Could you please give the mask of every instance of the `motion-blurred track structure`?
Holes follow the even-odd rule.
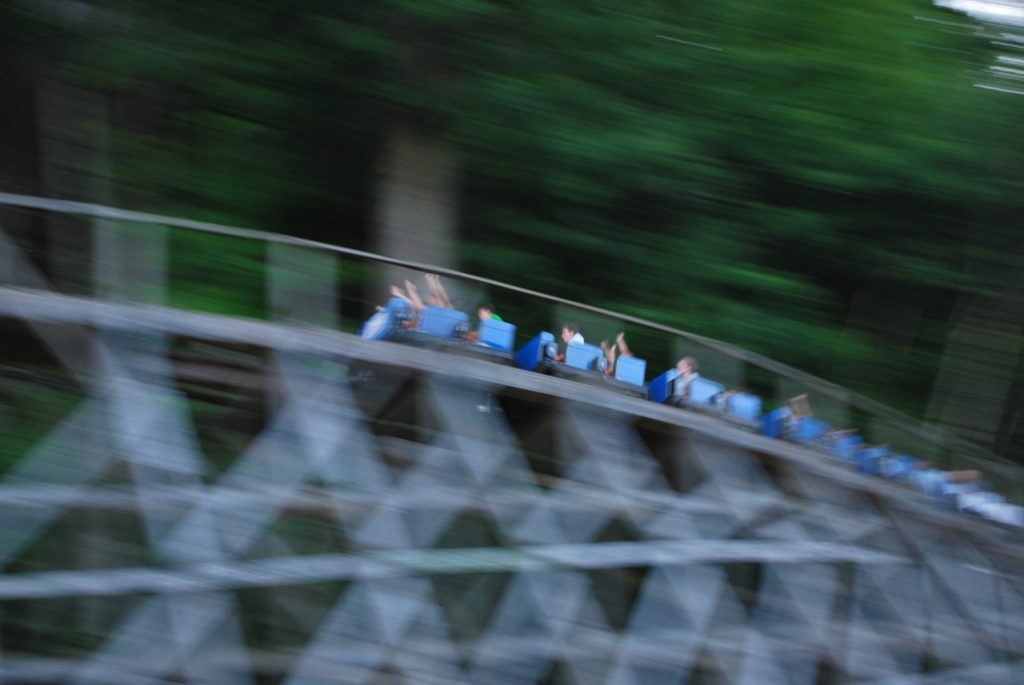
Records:
[[[899,485],[856,473],[818,451],[757,434],[711,416],[449,352],[361,339],[351,331],[368,309],[363,295],[371,264],[417,271],[427,267],[288,237],[82,204],[0,194],[0,312],[5,350],[0,398],[14,407],[23,393],[47,398],[3,445],[0,484],[0,683],[144,684],[149,683],[795,683],[1024,683],[1024,552],[1020,530],[938,509],[927,498]],[[827,383],[722,343],[467,275],[438,271],[480,292],[507,292],[560,315],[567,309],[675,337],[716,368],[774,373],[778,397],[810,389],[820,409],[842,419],[869,418],[880,434],[930,444],[936,462],[982,469],[1011,497],[1020,498],[1020,476],[1015,467]],[[264,317],[244,317],[174,306],[174,232],[206,233],[260,245]]]

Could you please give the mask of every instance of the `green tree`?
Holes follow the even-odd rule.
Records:
[[[923,413],[944,353],[954,304],[966,293],[1000,288],[966,265],[964,246],[1016,255],[1021,201],[1020,98],[974,87],[993,58],[992,47],[970,21],[917,0],[865,0],[854,5],[795,0],[694,3],[527,0],[510,4],[491,0],[253,3],[116,0],[78,23],[18,14],[36,30],[16,35],[54,69],[113,98],[112,173],[125,203],[315,237],[354,246],[368,246],[381,192],[376,173],[396,131],[411,130],[454,160],[457,182],[438,184],[434,193],[458,197],[460,265],[471,271],[676,325],[752,348],[913,411]],[[1010,396],[1023,385],[1019,369]]]

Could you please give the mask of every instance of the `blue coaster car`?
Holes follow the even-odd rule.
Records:
[[[762,433],[766,436],[771,438],[780,439],[786,435],[788,421],[792,411],[786,407],[781,407],[770,412],[764,415],[762,419]]]
[[[467,339],[469,331],[469,316],[463,311],[429,305],[423,308],[415,328],[400,325],[391,327],[389,334],[381,338],[442,351],[469,355],[504,364],[512,363],[512,351],[517,327],[506,322],[491,320],[482,322],[479,332],[479,342],[472,342]],[[364,330],[370,330],[372,319],[364,326]]]
[[[658,403],[666,403],[672,397],[674,382],[678,372],[673,368],[654,378],[648,385],[648,395],[651,400]]]
[[[506,322],[490,319],[482,322],[479,328],[479,344],[490,348],[507,352],[512,352],[514,346],[516,330],[516,326]]]
[[[537,370],[548,364],[553,364],[557,355],[557,346],[553,334],[546,332],[541,332],[517,351],[514,356],[515,362],[520,368],[530,371]]]
[[[702,377],[695,379],[690,382],[688,395],[685,399],[686,404],[696,407],[714,407],[726,390],[725,386],[714,381]]]
[[[463,337],[468,330],[469,317],[466,313],[453,309],[428,305],[423,308],[417,328],[417,331],[439,338],[445,339],[450,338]]]
[[[634,356],[620,356],[616,362],[614,377],[618,381],[643,388],[646,369],[646,361]]]
[[[518,350],[515,355],[516,365],[525,370],[538,371],[591,384],[598,384],[637,397],[647,398],[643,382],[647,362],[631,356],[620,357],[616,366],[615,378],[606,378],[607,360],[602,349],[594,345],[573,343],[567,345],[564,363],[557,361],[558,347],[554,337],[550,332],[542,332]]]
[[[412,320],[412,311],[406,302],[400,298],[392,297],[384,308],[376,312],[364,323],[359,332],[360,337],[364,339],[385,340],[394,337],[395,333],[402,329],[404,323]]]
[[[761,416],[762,406],[762,401],[760,397],[746,392],[736,392],[726,399],[724,406],[724,410],[727,415],[738,420],[752,425],[757,424]]]

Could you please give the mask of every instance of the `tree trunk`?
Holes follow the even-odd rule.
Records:
[[[407,126],[397,125],[387,131],[377,170],[375,209],[375,250],[386,256],[446,267],[454,266],[454,243],[457,215],[457,168],[454,151],[445,141]],[[384,284],[407,278],[409,273],[389,268],[380,277]]]
[[[976,284],[985,289],[981,294],[962,293],[952,316],[952,326],[929,406],[929,418],[990,449],[997,449],[1022,347],[1024,328],[1024,294],[1019,286],[1006,287],[1015,281],[1020,269],[1016,255],[987,250],[973,259],[970,267]]]
[[[42,194],[55,198],[109,204],[113,199],[109,169],[109,103],[105,95],[43,75],[37,79],[38,144]],[[51,278],[58,290],[90,295],[90,235],[81,220],[59,215],[52,215],[47,218],[48,261]]]

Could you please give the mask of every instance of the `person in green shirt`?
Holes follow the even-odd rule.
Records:
[[[487,320],[504,321],[494,310],[494,306],[489,303],[484,303],[479,306],[478,311],[478,316],[481,323]]]
[[[495,313],[493,305],[489,303],[483,303],[478,308],[478,317],[481,325],[487,320],[504,321],[501,317]],[[471,342],[478,342],[480,338],[479,330],[469,332],[465,338]]]

